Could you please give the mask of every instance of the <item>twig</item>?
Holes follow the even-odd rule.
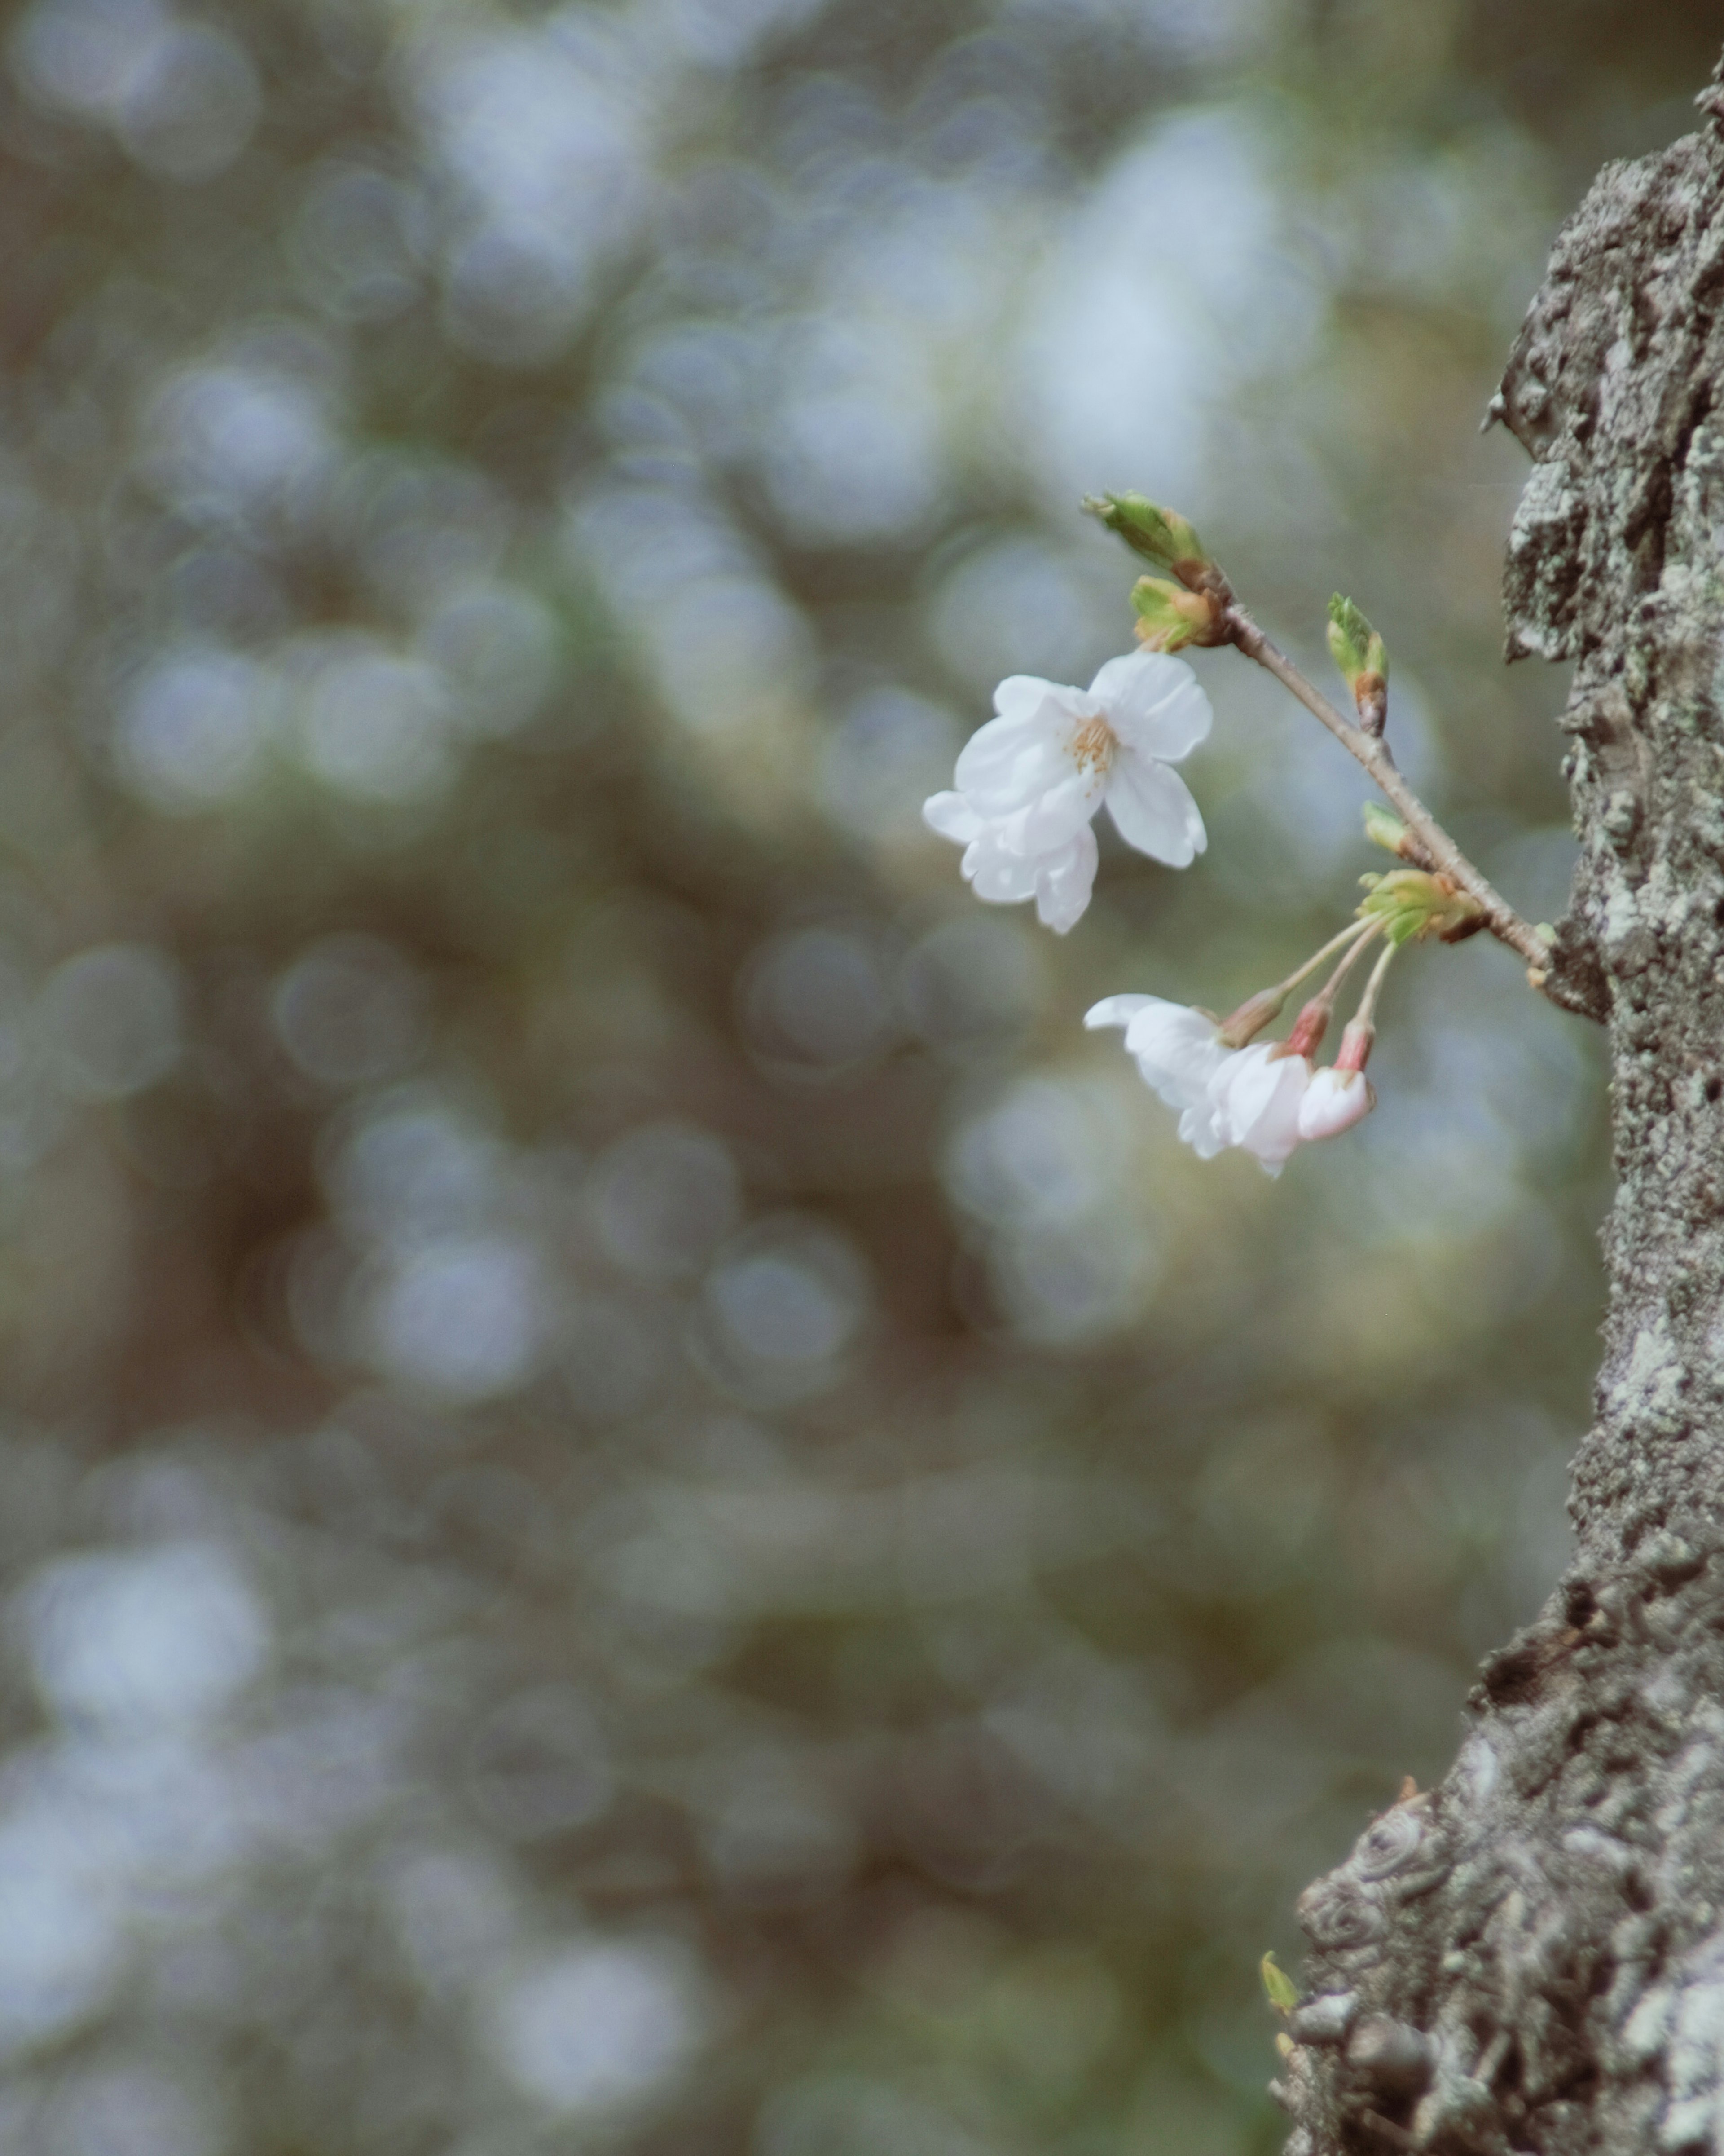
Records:
[[[1385,743],[1344,716],[1266,635],[1244,609],[1235,603],[1228,605],[1222,619],[1232,643],[1273,675],[1326,727],[1363,767],[1400,814],[1408,829],[1429,855],[1432,869],[1448,877],[1478,904],[1488,931],[1526,960],[1534,987],[1542,987],[1552,962],[1551,945],[1509,906],[1479,870],[1465,856],[1406,783]]]

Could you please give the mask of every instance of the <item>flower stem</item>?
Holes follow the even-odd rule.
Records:
[[[1348,943],[1355,947],[1344,961],[1341,971],[1344,971],[1358,949],[1377,930],[1378,923],[1356,920],[1305,961],[1270,993],[1288,994],[1335,952]]]
[[[1287,1040],[1270,1052],[1271,1058],[1294,1055],[1313,1057],[1326,1033],[1339,988],[1365,947],[1379,931],[1381,924],[1374,921],[1366,923],[1364,932],[1355,937],[1351,947],[1344,953],[1323,988],[1302,1009]]]
[[[1388,942],[1381,952],[1368,979],[1352,1023],[1367,1026],[1374,1024],[1374,1011],[1387,972],[1398,947]]]
[[[1375,921],[1365,923],[1365,932],[1356,937],[1352,947],[1341,959],[1320,993],[1319,1000],[1326,1007],[1331,1007],[1348,973],[1367,945],[1379,932],[1382,925]],[[1379,980],[1393,951],[1391,946],[1379,958],[1372,977],[1373,983]],[[1367,987],[1367,996],[1373,991]]]
[[[1433,870],[1448,877],[1478,904],[1489,931],[1526,960],[1532,986],[1542,987],[1551,963],[1551,947],[1501,897],[1414,794],[1398,770],[1385,742],[1347,718],[1270,640],[1243,608],[1234,603],[1225,613],[1231,639],[1243,653],[1268,670],[1336,737],[1374,780],[1429,855]]]

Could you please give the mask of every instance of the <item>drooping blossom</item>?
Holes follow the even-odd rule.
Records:
[[[1178,1135],[1204,1159],[1212,1158],[1230,1142],[1218,1134],[1209,1082],[1232,1053],[1218,1038],[1215,1021],[1202,1011],[1152,996],[1125,994],[1105,998],[1085,1014],[1085,1028],[1123,1027],[1126,1051],[1133,1055],[1146,1084],[1181,1116]]]
[[[1375,1094],[1362,1070],[1326,1067],[1315,1070],[1310,1056],[1285,1051],[1285,1045],[1265,1042],[1232,1050],[1218,1036],[1217,1022],[1199,1010],[1148,996],[1121,995],[1106,998],[1086,1014],[1087,1028],[1118,1025],[1147,1084],[1179,1115],[1178,1136],[1204,1160],[1235,1147],[1253,1155],[1271,1177],[1277,1177],[1298,1145],[1340,1134],[1362,1119],[1375,1105]]]
[[[1011,676],[995,690],[996,717],[978,729],[957,759],[955,790],[931,796],[922,812],[931,828],[966,847],[961,870],[983,899],[1005,903],[1035,897],[1039,919],[1061,934],[1072,927],[1088,906],[1097,855],[1090,821],[1104,800],[1126,843],[1169,865],[1184,868],[1207,844],[1202,818],[1184,781],[1171,768],[1207,737],[1213,717],[1208,701],[1185,663],[1157,653],[1138,652],[1107,661],[1086,691],[1027,676]]]
[[[1301,1141],[1300,1111],[1313,1078],[1312,1063],[1304,1055],[1278,1053],[1280,1044],[1260,1043],[1229,1055],[1210,1080],[1209,1096],[1216,1130],[1223,1147],[1238,1147],[1252,1153],[1271,1176],[1278,1176]]]

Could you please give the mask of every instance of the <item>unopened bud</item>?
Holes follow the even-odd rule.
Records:
[[[1376,1096],[1369,1081],[1359,1069],[1343,1069],[1338,1061],[1336,1065],[1316,1070],[1300,1101],[1297,1132],[1301,1141],[1312,1142],[1337,1135],[1354,1126],[1375,1107]]]
[[[1201,572],[1213,568],[1213,559],[1188,520],[1137,492],[1086,497],[1082,506],[1156,567],[1169,572],[1187,584],[1198,581]]]
[[[1136,633],[1147,649],[1171,653],[1188,645],[1214,646],[1228,641],[1224,603],[1213,592],[1190,590],[1165,579],[1143,578],[1131,588],[1131,603],[1138,617]]]
[[[1374,736],[1381,736],[1386,724],[1388,664],[1384,643],[1352,601],[1337,593],[1330,601],[1327,639],[1331,653],[1352,696],[1362,728]]]
[[[1265,1028],[1277,1019],[1285,1006],[1289,991],[1282,988],[1264,990],[1249,998],[1217,1027],[1216,1038],[1227,1047],[1236,1050],[1249,1045]]]
[[[1429,870],[1432,865],[1429,853],[1397,815],[1377,803],[1368,803],[1363,805],[1362,814],[1366,835],[1368,840],[1414,866]]]

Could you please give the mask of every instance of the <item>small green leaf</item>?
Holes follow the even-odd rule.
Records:
[[[1400,819],[1375,802],[1363,804],[1362,815],[1366,835],[1368,840],[1392,854],[1399,855],[1407,834],[1406,827]]]
[[[1337,667],[1351,685],[1357,675],[1364,670],[1366,649],[1372,634],[1370,624],[1351,599],[1337,593],[1329,601],[1327,642]]]
[[[1365,681],[1380,703],[1384,696],[1389,665],[1383,641],[1352,599],[1337,593],[1330,599],[1327,641],[1331,657],[1357,701],[1361,696],[1360,683]]]
[[[1477,902],[1445,880],[1419,870],[1403,869],[1374,879],[1368,886],[1368,894],[1356,910],[1358,917],[1378,922],[1388,942],[1397,949],[1410,941],[1434,936],[1445,941],[1457,941],[1479,926],[1482,916]]]
[[[1291,1978],[1279,1967],[1272,1952],[1264,1953],[1260,1964],[1260,1976],[1268,2003],[1274,2010],[1285,2016],[1300,2004],[1301,1994]]]
[[[1137,635],[1147,649],[1172,653],[1190,644],[1212,644],[1221,641],[1219,608],[1209,595],[1192,591],[1167,579],[1143,577],[1133,586],[1131,594],[1131,605],[1138,617]]]
[[[1112,494],[1085,498],[1084,511],[1095,516],[1154,567],[1179,575],[1206,567],[1211,559],[1189,521],[1136,493]]]

